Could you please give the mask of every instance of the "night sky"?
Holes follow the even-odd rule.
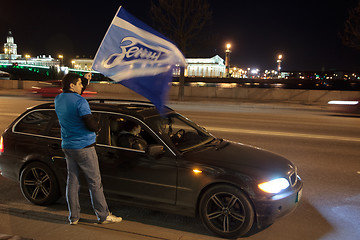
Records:
[[[353,49],[342,45],[339,35],[343,30],[345,22],[348,16],[348,10],[356,6],[357,0],[280,0],[276,1],[262,0],[235,1],[225,0],[209,0],[212,12],[212,19],[201,34],[193,41],[189,53],[184,57],[211,57],[217,54],[225,59],[225,46],[228,42],[232,44],[231,65],[244,68],[276,69],[276,56],[281,53],[284,57],[282,66],[284,71],[325,70],[345,70],[360,71],[360,50]],[[45,54],[55,57],[62,53],[67,61],[76,56],[93,58],[119,6],[122,5],[127,11],[154,28],[149,14],[150,0],[111,0],[94,1],[72,0],[52,1],[36,0],[32,1],[18,0],[16,1],[2,1],[0,12],[0,44],[6,43],[7,30],[11,29],[17,45],[19,54],[35,56]]]

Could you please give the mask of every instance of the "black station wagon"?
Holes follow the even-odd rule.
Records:
[[[151,208],[158,210],[190,216],[199,216],[205,226],[214,233],[222,237],[230,238],[244,235],[254,226],[260,228],[267,226],[275,221],[275,219],[288,213],[295,208],[301,196],[303,183],[298,175],[296,166],[285,158],[265,150],[239,143],[217,138],[198,125],[168,107],[164,114],[160,115],[154,106],[148,102],[98,99],[93,99],[88,101],[93,114],[100,120],[101,130],[98,134],[96,148],[99,160],[104,190],[106,197],[120,201],[121,203]],[[53,203],[64,193],[66,182],[66,163],[61,147],[60,126],[52,103],[46,103],[30,108],[19,116],[3,133],[0,144],[0,172],[5,177],[19,182],[22,192],[26,199],[35,204],[43,205]],[[134,149],[121,145],[118,139],[123,131],[122,127],[129,122],[133,122],[141,126],[140,136],[146,144],[145,150]],[[87,190],[85,182],[81,185]]]

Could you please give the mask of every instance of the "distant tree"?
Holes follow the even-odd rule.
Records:
[[[173,41],[177,43],[180,50],[186,55],[187,51],[187,45],[202,29],[211,18],[212,13],[207,0],[153,0],[151,3],[151,17],[157,29]]]
[[[182,53],[186,55],[189,42],[197,35],[211,18],[212,13],[207,0],[153,0],[151,3],[151,17],[157,29],[177,44]],[[180,68],[179,90],[178,99],[183,101],[184,93],[184,68]]]
[[[357,5],[357,6],[352,9],[349,10],[349,14],[348,18],[345,23],[344,30],[343,34],[340,34],[340,36],[344,45],[360,50],[360,0]]]

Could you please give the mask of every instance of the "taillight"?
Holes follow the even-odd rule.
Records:
[[[0,153],[3,153],[4,151],[3,137],[1,135],[0,142]]]

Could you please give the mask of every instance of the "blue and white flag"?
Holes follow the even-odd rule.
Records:
[[[129,88],[150,100],[157,108],[161,112],[166,101],[172,78],[172,71],[175,66],[185,66],[185,59],[183,55],[175,45],[165,37],[148,26],[127,12],[120,6],[96,54],[92,68],[113,80]]]

